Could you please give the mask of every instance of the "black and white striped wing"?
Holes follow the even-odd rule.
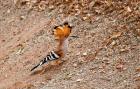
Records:
[[[47,58],[46,56],[43,60],[41,60],[39,64],[32,68],[31,71],[32,71],[38,67],[50,61],[52,61],[60,58],[60,56],[53,51],[52,50],[48,56],[47,54]]]

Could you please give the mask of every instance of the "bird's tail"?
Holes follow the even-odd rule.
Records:
[[[32,71],[38,67],[44,64],[45,63],[47,63],[47,61],[45,57],[44,59],[40,61],[40,63],[33,67],[31,70]]]
[[[61,57],[56,53],[53,51],[51,51],[49,55],[46,55],[48,56],[44,58],[44,59],[39,62],[39,64],[38,64],[31,69],[31,71],[32,71],[38,67],[48,62],[48,61],[52,61],[57,59]]]

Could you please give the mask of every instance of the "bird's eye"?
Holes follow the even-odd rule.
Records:
[[[54,29],[58,28],[60,26],[55,26]]]
[[[71,30],[72,27],[68,25],[68,29],[69,27]]]

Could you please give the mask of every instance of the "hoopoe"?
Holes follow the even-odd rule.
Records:
[[[55,51],[51,51],[44,59],[39,62],[39,64],[38,64],[34,67],[30,70],[32,71],[38,67],[44,64],[49,62],[50,61],[54,61],[59,64],[60,61],[63,61],[61,59],[64,57],[67,51],[68,43],[68,38],[71,32],[72,27],[67,23],[69,22],[66,22],[62,25],[64,26],[58,26],[54,27],[54,29],[53,33],[55,37],[55,40],[59,43],[56,50]]]

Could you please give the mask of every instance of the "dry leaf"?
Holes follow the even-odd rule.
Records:
[[[135,69],[137,70],[135,71],[140,72],[140,67]]]
[[[112,39],[117,38],[121,36],[122,32],[114,32],[112,36],[111,37]]]
[[[25,48],[19,48],[17,52],[15,53],[18,54],[22,54],[24,49]]]
[[[114,46],[116,45],[116,41],[112,41],[111,45]]]
[[[125,65],[121,64],[118,64],[117,66],[116,64],[116,69],[123,70],[123,66]]]
[[[127,6],[127,11],[130,12],[132,11],[129,6],[128,8]]]
[[[22,54],[24,49],[24,45],[22,44],[18,44],[17,46],[17,50],[16,54]]]

